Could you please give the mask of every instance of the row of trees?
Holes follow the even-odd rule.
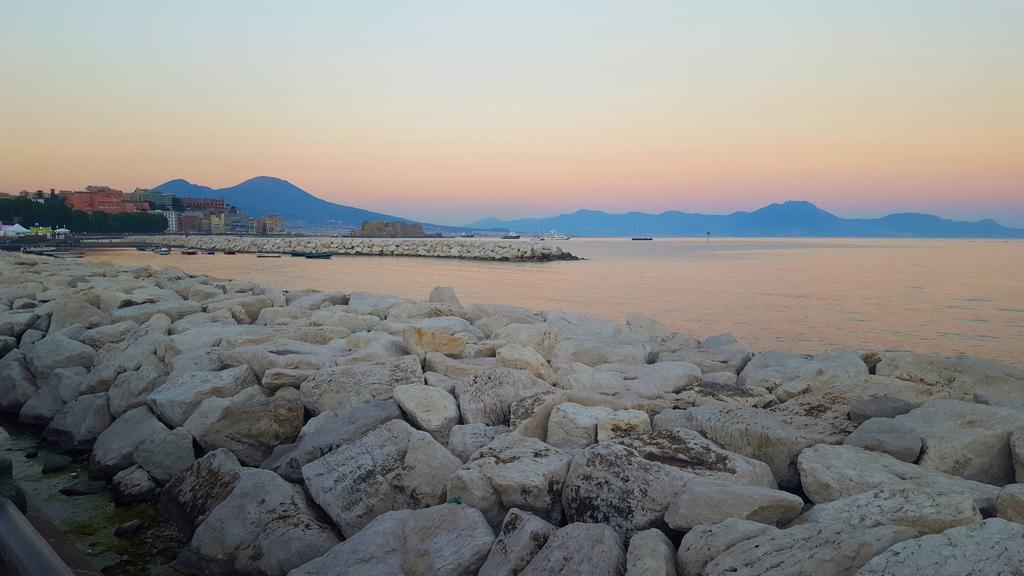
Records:
[[[17,216],[26,228],[34,225],[47,226],[54,228],[66,227],[76,234],[89,233],[132,233],[163,232],[168,226],[166,218],[161,215],[143,212],[110,214],[99,212],[88,213],[80,210],[73,210],[64,203],[62,198],[48,198],[43,202],[36,202],[26,198],[0,199],[0,221],[10,224]]]

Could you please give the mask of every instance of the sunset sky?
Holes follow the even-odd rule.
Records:
[[[0,191],[107,184],[124,189],[152,186],[174,177],[221,188],[257,175],[276,175],[328,200],[434,222],[461,224],[483,216],[547,215],[574,209],[729,212],[787,199],[805,199],[846,217],[912,210],[968,219],[993,217],[1005,224],[1024,227],[1024,2],[1017,0],[706,1],[562,1],[138,2],[33,0],[0,4]]]

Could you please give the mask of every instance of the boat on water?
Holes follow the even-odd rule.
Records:
[[[79,258],[84,258],[85,255],[84,252],[60,251],[50,252],[46,254],[54,258],[64,259]]]
[[[311,252],[306,254],[305,252],[304,257],[308,259],[331,259],[332,254],[328,252]]]
[[[147,252],[153,250],[149,247],[145,246],[137,246],[135,249],[138,251],[143,252]]]
[[[170,249],[166,247],[160,247],[153,249],[153,252],[158,255],[165,256],[170,254]]]
[[[257,253],[256,256],[258,258],[280,258],[282,254],[278,253]]]
[[[235,255],[236,253],[236,251],[232,250],[224,250],[222,253],[225,255]]]
[[[289,254],[293,257],[305,257],[310,253],[303,251],[294,251]]]
[[[506,240],[517,240],[521,238],[521,235],[518,233],[508,232],[501,237],[501,239]]]
[[[471,233],[465,233],[459,236],[462,238],[475,238],[475,234]]]
[[[181,249],[181,254],[186,255],[197,255],[198,251],[194,249],[183,249],[182,251]]]
[[[556,231],[552,230],[547,233],[540,236],[539,239],[543,241],[560,241],[569,240],[571,237],[560,233]]]
[[[645,236],[635,236],[631,238],[631,240],[636,241],[649,241],[653,240],[653,237]]]
[[[213,250],[204,250],[203,253],[207,255],[215,255],[217,251]]]

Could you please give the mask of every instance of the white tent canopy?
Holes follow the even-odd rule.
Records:
[[[11,225],[2,225],[2,236],[22,236],[28,234],[29,230],[23,227],[19,224],[15,224]]]

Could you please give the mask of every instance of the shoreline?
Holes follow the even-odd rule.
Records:
[[[198,235],[190,236],[164,235],[160,236],[128,236],[124,241],[166,246],[257,253],[327,252],[336,255],[358,255],[424,257],[500,261],[543,262],[554,261],[579,260],[576,256],[558,246],[527,241],[498,241],[476,242],[458,239],[439,238],[405,239],[389,239],[314,237],[261,237],[214,235]]]
[[[749,349],[727,334],[701,336],[673,331],[655,319],[631,313],[624,324],[557,310],[539,311],[499,304],[462,305],[452,289],[437,287],[421,301],[368,292],[285,291],[247,281],[188,275],[175,268],[115,265],[0,254],[0,409],[43,429],[42,436],[65,451],[89,454],[89,471],[125,500],[155,502],[188,540],[174,567],[192,573],[339,574],[451,553],[468,573],[513,562],[506,550],[520,523],[540,532],[521,567],[543,575],[579,541],[586,551],[575,557],[585,573],[620,574],[628,551],[667,548],[674,563],[697,557],[686,540],[730,517],[773,526],[786,545],[760,544],[777,558],[811,560],[810,548],[833,545],[815,540],[805,525],[834,527],[833,543],[870,537],[874,547],[862,561],[884,562],[889,547],[947,529],[1014,530],[981,518],[1012,515],[996,504],[1015,482],[1024,482],[1024,445],[1011,444],[1013,432],[1024,438],[1024,370],[986,359],[938,357],[904,352],[835,350],[811,355]],[[851,528],[829,515],[836,506],[874,490],[910,486],[917,501],[885,496],[920,515],[911,521],[887,517],[884,538],[877,528]],[[917,438],[918,451],[910,458],[905,445],[851,442],[870,417],[898,423],[905,438]],[[930,518],[951,509],[927,500],[938,485],[960,497],[960,517]],[[773,503],[768,517],[733,508],[731,502],[750,498]],[[712,559],[725,570],[746,565],[737,544]],[[973,438],[984,438],[991,450],[979,453]],[[672,505],[687,498],[692,510]]]

